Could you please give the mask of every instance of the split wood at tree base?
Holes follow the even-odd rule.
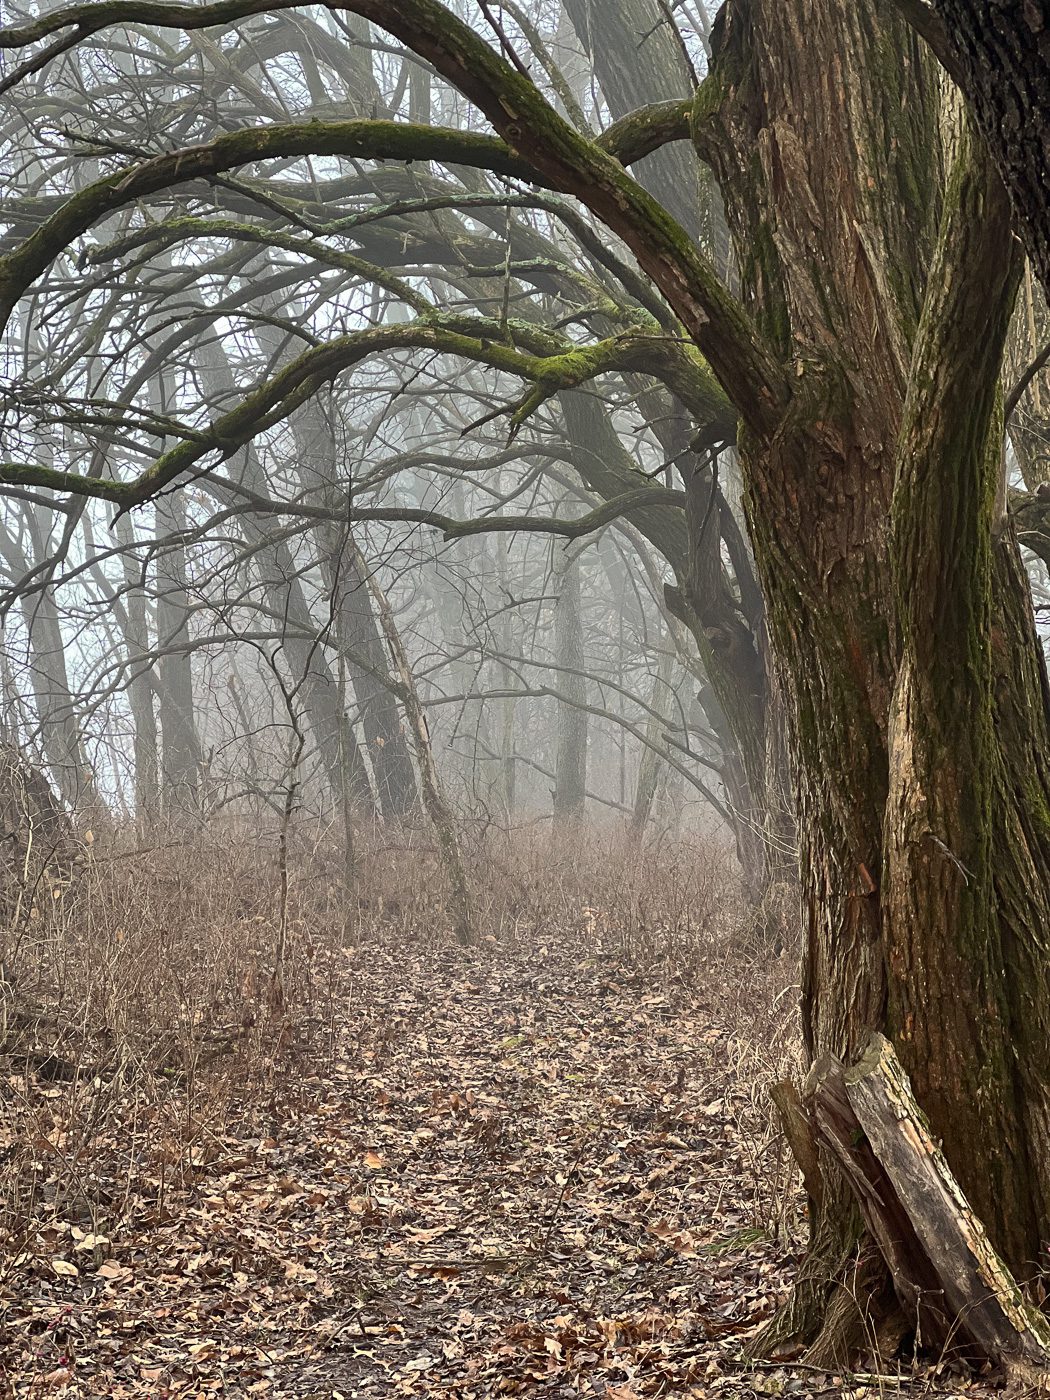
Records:
[[[857,1062],[849,1068],[834,1056],[822,1056],[811,1068],[801,1097],[791,1084],[778,1084],[771,1093],[811,1199],[819,1203],[824,1189],[819,1161],[820,1147],[830,1152],[848,1181],[866,1226],[893,1281],[893,1300],[868,1290],[864,1281],[870,1274],[858,1253],[858,1268],[852,1288],[848,1279],[842,1281],[836,1310],[859,1317],[876,1350],[913,1334],[916,1346],[929,1351],[955,1351],[1003,1367],[1012,1379],[1050,1390],[1050,1321],[1031,1303],[992,1245],[985,1228],[969,1204],[930,1129],[891,1042],[873,1032]]]

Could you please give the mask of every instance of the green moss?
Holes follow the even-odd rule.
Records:
[[[783,271],[772,228],[767,220],[756,222],[742,271],[745,284],[753,288],[756,300],[761,309],[759,316],[759,326],[771,347],[781,355],[787,357],[791,347],[791,328],[789,312],[782,291],[784,283]]]

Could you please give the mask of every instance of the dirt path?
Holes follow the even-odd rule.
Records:
[[[798,1203],[777,1184],[779,1147],[763,1136],[758,1078],[710,972],[695,992],[663,988],[577,946],[503,950],[487,944],[478,954],[362,948],[348,955],[330,987],[331,1034],[325,1047],[278,1076],[266,1109],[231,1114],[223,1133],[204,1136],[191,1182],[165,1183],[126,1204],[119,1235],[92,1248],[87,1222],[65,1221],[37,1242],[3,1285],[0,1339],[8,1393],[122,1397],[257,1395],[319,1400],[373,1397],[604,1396],[617,1400],[675,1394],[842,1393],[842,1380],[769,1369],[745,1374],[738,1359],[744,1341],[776,1305],[791,1261],[768,1234]]]

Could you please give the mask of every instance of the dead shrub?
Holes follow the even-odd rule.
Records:
[[[106,1238],[131,1211],[163,1212],[209,1163],[228,1153],[237,1124],[260,1123],[301,1080],[294,1068],[331,1058],[353,986],[352,964],[372,942],[438,949],[442,959],[500,958],[502,949],[565,948],[595,966],[630,999],[650,985],[678,995],[710,998],[710,1016],[732,1032],[724,1103],[753,1148],[753,1216],[763,1229],[783,1233],[794,1206],[791,1171],[767,1107],[767,1084],[793,1069],[797,1041],[789,963],[747,937],[747,917],[730,850],[699,838],[644,848],[614,831],[484,833],[465,841],[481,939],[473,949],[455,946],[438,857],[425,830],[375,831],[357,841],[355,888],[346,890],[339,845],[321,828],[296,829],[289,844],[287,939],[278,992],[275,996],[281,878],[276,841],[230,823],[191,833],[173,832],[144,852],[129,833],[111,832],[95,843],[75,902],[56,901],[49,917],[0,925],[0,1254],[10,1262],[31,1257],[60,1228]],[[477,1124],[483,1142],[498,1154],[505,1126],[495,1120]]]

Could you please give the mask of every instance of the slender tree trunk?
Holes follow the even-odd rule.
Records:
[[[368,586],[355,565],[356,551],[347,547],[348,529],[344,524],[318,527],[314,533],[326,589],[329,594],[334,632],[341,648],[343,672],[349,675],[357,702],[374,779],[378,806],[383,816],[392,822],[404,819],[416,809],[417,794],[411,754],[394,693],[384,681],[390,669]],[[315,399],[294,420],[300,472],[307,487],[318,487],[333,511],[346,505],[346,486],[338,480],[335,441],[332,424],[322,404]],[[318,692],[312,703],[322,706],[318,715],[327,732],[335,719],[341,736],[332,753],[344,752],[355,772],[359,761],[352,731],[342,718],[330,715],[331,701],[326,706]],[[328,658],[322,654],[317,664],[333,695],[337,691]],[[345,716],[345,698],[338,701]]]
[[[255,545],[255,564],[261,580],[266,606],[274,619],[288,624],[284,651],[295,682],[301,684],[299,694],[337,809],[348,799],[354,808],[371,817],[376,816],[376,802],[368,772],[351,726],[346,721],[346,692],[340,687],[325,646],[315,644],[320,625],[310,609],[300,572],[287,539],[270,537],[270,523],[248,512],[243,516],[246,537]],[[235,392],[235,381],[228,359],[213,345],[200,367],[208,396],[222,399]],[[265,497],[270,493],[265,470],[253,446],[246,447],[237,460],[241,479],[254,494]]]
[[[631,837],[638,842],[642,839],[652,811],[662,764],[661,753],[662,731],[665,725],[663,715],[670,695],[674,661],[673,651],[669,648],[661,654],[658,671],[654,678],[650,704],[651,713],[646,724],[646,745],[642,750],[638,771],[629,829]]]
[[[517,778],[516,747],[519,721],[518,702],[511,696],[500,701],[500,723],[499,764],[497,790],[507,824],[513,823],[516,807],[516,782]],[[500,532],[496,537],[497,567],[500,591],[503,597],[512,597],[508,569],[507,536]],[[512,655],[511,611],[505,608],[501,621],[500,632],[500,649],[504,656]],[[501,665],[498,671],[500,684],[507,689],[513,688],[517,679],[508,667]]]
[[[52,588],[46,588],[22,597],[22,612],[27,634],[29,668],[42,748],[54,783],[64,803],[72,811],[85,814],[98,807],[99,798],[92,768],[87,762],[79,716],[69,680],[61,621]],[[33,558],[26,556],[17,540],[5,530],[0,538],[0,551],[15,575],[24,575],[47,558],[47,543],[31,507],[25,517]]]
[[[583,635],[580,565],[578,555],[572,557],[557,548],[552,580],[555,597],[554,622],[556,658],[559,668],[558,685],[567,698],[558,705],[553,811],[556,825],[582,820],[586,803],[588,724],[586,678],[584,674],[586,663]]]
[[[361,713],[381,809],[389,820],[402,820],[416,810],[418,801],[415,774],[395,695],[384,681],[389,671],[370,590],[355,560],[356,551],[351,551],[342,567],[343,581],[339,596],[339,630],[349,655],[361,657],[364,664],[350,667],[354,690]]]
[[[453,927],[457,941],[465,945],[473,942],[475,937],[474,917],[468,879],[453,814],[445,799],[431,741],[424,707],[419,698],[409,660],[387,598],[367,567],[357,548],[351,545],[359,575],[366,580],[399,678],[400,696],[411,728],[420,776],[423,804],[433,825],[441,856],[441,861],[450,890]]]
[[[123,550],[122,563],[124,578],[124,614],[126,618],[126,643],[131,669],[128,684],[128,693],[134,729],[134,781],[136,821],[144,835],[152,828],[159,811],[158,740],[153,679],[144,660],[150,649],[147,599],[142,566],[132,549],[133,533],[129,515],[121,515],[116,524],[117,538]]]
[[[198,732],[189,641],[190,600],[187,583],[187,561],[185,545],[180,542],[165,546],[158,554],[156,573],[157,645],[161,654],[156,670],[158,684],[161,743],[162,807],[166,820],[175,826],[200,814],[203,753]],[[159,498],[156,505],[156,527],[159,538],[185,530],[185,505],[178,493]]]

